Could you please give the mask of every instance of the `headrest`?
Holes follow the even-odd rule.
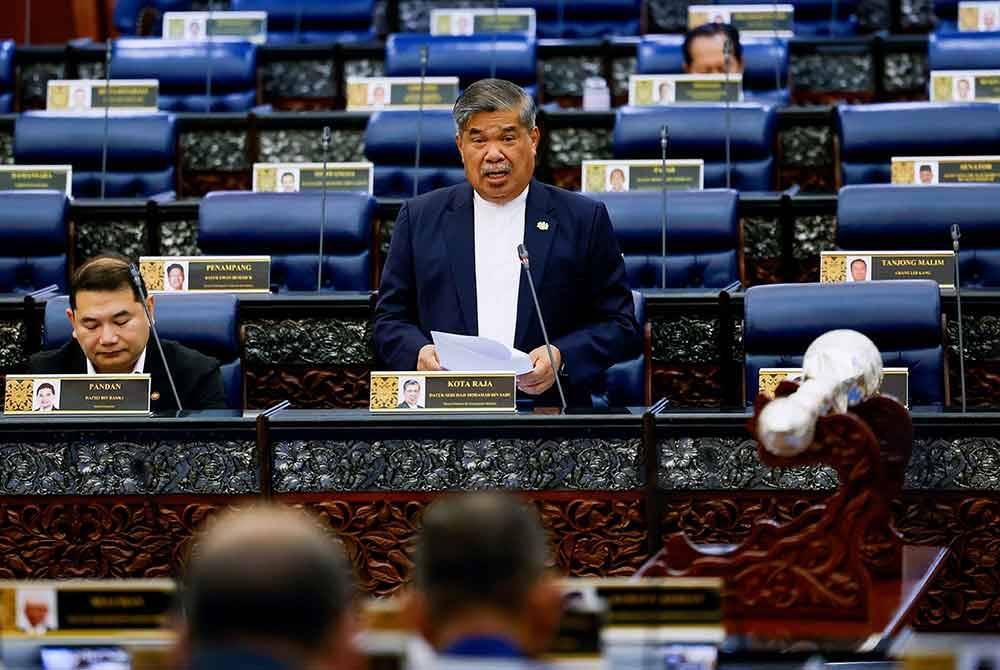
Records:
[[[921,186],[881,184],[848,186],[841,189],[838,199],[837,228],[837,245],[844,249],[901,250],[952,250],[951,224],[960,224],[963,248],[1000,248],[1000,184],[952,184]]]
[[[928,66],[930,70],[968,70],[991,69],[1000,67],[1000,32],[970,32],[939,34],[931,32],[928,47]]]
[[[52,116],[45,113],[28,113],[20,114],[16,122],[14,150],[16,161],[23,164],[71,163],[75,170],[100,170],[105,129],[104,118],[99,116],[89,117]],[[129,116],[115,116],[108,125],[108,169],[147,171],[153,167],[173,162],[176,139],[175,119],[173,115],[160,113]]]
[[[700,191],[667,191],[667,242],[668,254],[695,253],[723,250],[736,250],[739,244],[738,194],[736,190],[713,189]],[[624,253],[650,252],[659,254],[661,247],[661,193],[656,191],[643,191],[626,193],[587,193],[590,197],[605,203],[617,238]]]
[[[497,76],[522,84],[534,83],[537,79],[535,48],[535,40],[522,35],[432,36],[414,33],[391,34],[386,42],[385,55],[385,71],[387,76],[418,76],[421,70],[420,59],[421,48],[427,46],[427,76],[458,76],[466,83],[489,77],[494,66]]]
[[[269,28],[287,24],[294,24],[297,20],[303,24],[327,23],[332,24],[347,22],[354,24],[372,22],[375,0],[296,0],[292,3],[287,0],[231,0],[230,9],[236,11],[267,11]]]
[[[260,193],[219,191],[209,193],[202,199],[199,209],[199,246],[206,252],[223,251],[230,253],[259,253],[318,252],[320,219],[322,212],[322,195],[318,193]],[[352,253],[368,250],[371,246],[372,224],[377,208],[374,197],[360,193],[327,193],[326,222],[324,230],[324,247],[327,254]]]
[[[14,62],[15,44],[13,40],[0,41],[0,89],[8,89],[13,87],[14,81]]]
[[[245,90],[256,85],[256,46],[248,42],[196,42],[180,43],[168,40],[127,38],[114,41],[112,48],[111,72],[114,79],[137,79],[150,78],[159,80],[161,90],[194,89],[201,93],[205,90],[207,74],[211,68],[211,82],[213,94],[236,90]]]
[[[66,252],[66,222],[69,210],[68,198],[61,191],[0,191],[0,253],[5,256],[39,256],[49,254],[61,254]]]
[[[741,41],[743,48],[743,62],[744,66],[743,83],[745,89],[761,89],[768,90],[776,88],[775,75],[775,66],[777,62],[781,88],[786,84],[788,65],[788,42],[782,39],[746,39]],[[679,74],[684,72],[683,34],[644,35],[639,42],[637,54],[637,74]]]
[[[117,0],[114,4],[113,24],[122,35],[133,35],[137,33],[138,27],[137,23],[141,12],[148,7],[156,9],[160,15],[167,11],[190,11],[192,7],[192,0]]]
[[[660,129],[663,124],[668,125],[670,150],[678,155],[695,156],[714,161],[725,159],[724,118],[726,113],[724,105],[708,104],[656,107],[622,107],[617,110],[613,139],[614,155],[618,158],[646,158],[658,156],[660,151]],[[731,146],[734,159],[770,158],[775,135],[775,108],[749,103],[730,105]]]
[[[935,282],[928,280],[900,280],[851,283],[797,284],[779,284],[750,287],[745,294],[745,312],[744,345],[747,352],[757,354],[803,352],[816,337],[835,328],[854,329],[870,337],[881,350],[901,350],[942,345],[940,290]]]
[[[640,11],[640,0],[575,0],[571,2],[564,0],[518,0],[514,2],[501,3],[506,7],[533,7],[539,15],[556,16],[561,10],[567,19],[576,19],[590,17],[602,19],[607,19],[609,14],[614,17],[629,18],[628,16],[622,17],[621,15]]]
[[[376,164],[390,164],[394,165],[413,164],[415,156],[417,120],[420,112],[407,110],[377,111],[370,116],[364,135],[364,152],[367,159]],[[429,110],[423,112],[421,151],[421,165],[461,165],[460,155],[455,143],[455,127],[451,110]]]

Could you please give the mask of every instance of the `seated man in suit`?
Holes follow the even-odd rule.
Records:
[[[123,374],[143,372],[151,375],[151,410],[156,411],[175,411],[177,407],[156,344],[149,348],[150,328],[144,313],[138,288],[134,285],[127,259],[113,256],[100,256],[87,262],[76,271],[71,283],[67,316],[73,328],[72,339],[57,350],[35,353],[28,362],[29,372],[43,374],[93,374],[100,373]],[[218,360],[172,341],[163,340],[162,345],[184,409],[208,409],[227,408]],[[147,303],[150,313],[154,314],[154,297],[148,296]]]
[[[693,74],[725,74],[727,64],[729,74],[742,74],[744,68],[742,59],[743,51],[738,30],[731,25],[723,23],[708,23],[692,29],[686,34],[683,46],[684,64],[685,72]],[[730,56],[727,62],[725,55],[725,45],[728,40],[730,44]]]
[[[378,358],[394,370],[438,370],[442,368],[430,336],[431,330],[488,337],[528,353],[534,368],[518,378],[519,391],[536,397],[536,406],[559,405],[554,386],[556,373],[563,375],[568,404],[589,406],[592,381],[612,364],[636,355],[641,343],[621,253],[604,205],[585,196],[550,186],[533,179],[539,131],[535,124],[535,102],[518,86],[505,80],[485,79],[470,85],[455,104],[456,140],[468,182],[429,193],[405,202],[398,216],[382,278],[374,322],[374,341]],[[523,243],[530,255],[530,267],[552,346],[554,365],[550,364],[527,281],[523,277],[516,246]]]

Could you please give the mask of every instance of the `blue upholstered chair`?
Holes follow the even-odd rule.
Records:
[[[19,294],[28,293],[55,284],[63,291],[67,286],[67,223],[69,204],[64,193],[56,191],[0,191],[0,293]]]
[[[212,192],[205,196],[199,208],[198,245],[205,254],[271,255],[271,285],[279,291],[316,291],[319,247],[319,223],[322,212],[321,195],[314,193],[288,193]],[[376,200],[367,194],[351,193],[328,193],[324,237],[323,291],[369,291],[372,286],[372,224],[376,210]]]
[[[268,43],[272,45],[303,43],[337,43],[374,41],[377,36],[374,25],[375,0],[231,0],[230,8],[235,11],[266,11],[268,15]]]
[[[13,40],[0,41],[0,113],[10,113],[14,111],[14,95],[16,86],[14,56],[15,54],[15,44]]]
[[[195,294],[181,295],[159,294],[155,297],[155,319],[160,338],[173,340],[219,360],[228,409],[239,409],[243,407],[241,348],[241,336],[238,321],[238,300],[234,294]],[[47,301],[45,308],[42,349],[56,349],[70,340],[72,330],[65,313],[69,305],[68,296],[58,296]],[[160,356],[151,340],[147,350],[147,356]]]
[[[495,66],[495,76],[512,81],[522,86],[531,96],[536,94],[538,75],[536,65],[535,40],[522,35],[508,35],[434,36],[410,33],[389,35],[385,50],[385,75],[390,76],[419,76],[421,71],[420,54],[423,47],[427,46],[427,76],[457,76],[463,88],[477,80],[489,77]]]
[[[116,0],[113,17],[113,24],[121,35],[138,35],[140,19],[143,11],[152,11],[156,22],[152,27],[152,34],[157,35],[161,34],[162,14],[168,11],[190,11],[193,4],[192,0]]]
[[[980,33],[964,32],[962,33],[931,33],[929,37],[928,50],[928,69],[933,70],[979,70],[1000,68],[1000,32],[986,32]]]
[[[1000,184],[947,184],[930,186],[890,185],[862,185],[845,187],[839,193],[836,243],[843,250],[952,250],[951,224],[959,224],[961,231],[960,274],[963,288],[1000,288],[1000,210],[996,207],[1000,199]]]
[[[504,7],[530,7],[536,10],[536,35],[541,38],[599,38],[607,36],[625,36],[638,35],[640,30],[641,0],[505,0],[499,4]]]
[[[789,101],[788,78],[788,41],[781,39],[742,39],[744,68],[743,79],[744,100],[766,104],[785,105]],[[678,34],[644,35],[638,44],[636,73],[641,74],[680,74],[684,72],[683,42],[685,36]]]
[[[411,197],[413,193],[413,179],[418,178],[419,193],[425,193],[440,187],[461,183],[465,178],[460,156],[455,144],[455,127],[450,110],[431,110],[423,112],[419,176],[414,168],[418,112],[405,110],[375,112],[370,118],[364,134],[364,150],[366,158],[374,164],[374,194],[379,197]]]
[[[614,365],[604,373],[603,386],[603,393],[592,393],[592,401],[595,408],[617,408],[647,406],[651,403],[651,372],[649,364],[651,334],[646,312],[645,298],[639,291],[633,290],[634,314],[642,335],[643,349],[635,358]]]
[[[175,188],[176,172],[175,166],[176,138],[175,118],[169,114],[145,114],[130,116],[114,116],[107,128],[107,160],[106,197],[172,197]],[[73,168],[73,195],[79,197],[99,197],[101,187],[102,149],[105,137],[104,117],[76,117],[26,113],[19,116],[15,124],[14,155],[18,164],[71,164]]]
[[[802,284],[777,284],[751,287],[745,294],[744,338],[747,402],[752,403],[757,394],[759,369],[767,367],[801,367],[804,351],[817,336],[834,329],[852,329],[867,335],[881,351],[884,365],[908,368],[911,405],[940,406],[946,402],[945,365],[939,288],[935,282],[927,280],[900,280],[850,283]]]
[[[166,111],[203,113],[208,110],[222,112],[245,112],[253,108],[257,101],[257,57],[256,46],[247,42],[201,42],[179,43],[167,40],[133,38],[116,40],[112,45],[111,66],[112,77],[116,79],[159,79],[159,108]],[[211,84],[209,101],[208,77]]]
[[[660,127],[665,124],[669,127],[669,158],[701,158],[705,161],[704,184],[706,188],[726,187],[725,164],[725,105],[697,104],[659,107],[622,107],[617,110],[613,139],[613,151],[616,158],[648,159],[660,157]],[[732,188],[739,190],[771,190],[774,180],[775,108],[750,103],[732,104],[730,112],[732,164]]]
[[[725,288],[741,280],[742,248],[738,211],[738,194],[735,190],[715,189],[702,191],[669,191],[667,199],[667,288]],[[640,289],[662,288],[662,269],[661,192],[644,191],[628,193],[596,193],[588,195],[605,203],[623,253],[630,286]]]

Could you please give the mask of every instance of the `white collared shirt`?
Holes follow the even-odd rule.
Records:
[[[485,200],[474,191],[474,226],[478,335],[496,340],[510,347],[514,346],[520,276],[522,270],[516,247],[524,242],[525,212],[529,186],[521,194],[506,204],[498,205]]]
[[[144,365],[146,356],[146,348],[144,348],[137,360],[131,374],[143,373],[144,369]],[[85,356],[87,368],[87,375],[93,375],[97,373],[89,357]]]

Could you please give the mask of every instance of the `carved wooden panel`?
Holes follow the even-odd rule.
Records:
[[[309,368],[290,366],[277,367],[258,365],[247,365],[245,369],[245,384],[248,409],[262,409],[286,399],[291,401],[294,408],[324,409],[329,408],[368,408],[370,366],[365,365],[347,365],[334,368]]]
[[[652,399],[669,398],[672,407],[720,407],[722,391],[720,380],[719,366],[714,364],[695,364],[669,363],[654,361],[652,365]]]
[[[182,173],[180,189],[182,197],[194,198],[203,196],[209,192],[219,190],[251,190],[252,177],[249,170],[235,172],[225,171],[199,171],[187,170]]]

